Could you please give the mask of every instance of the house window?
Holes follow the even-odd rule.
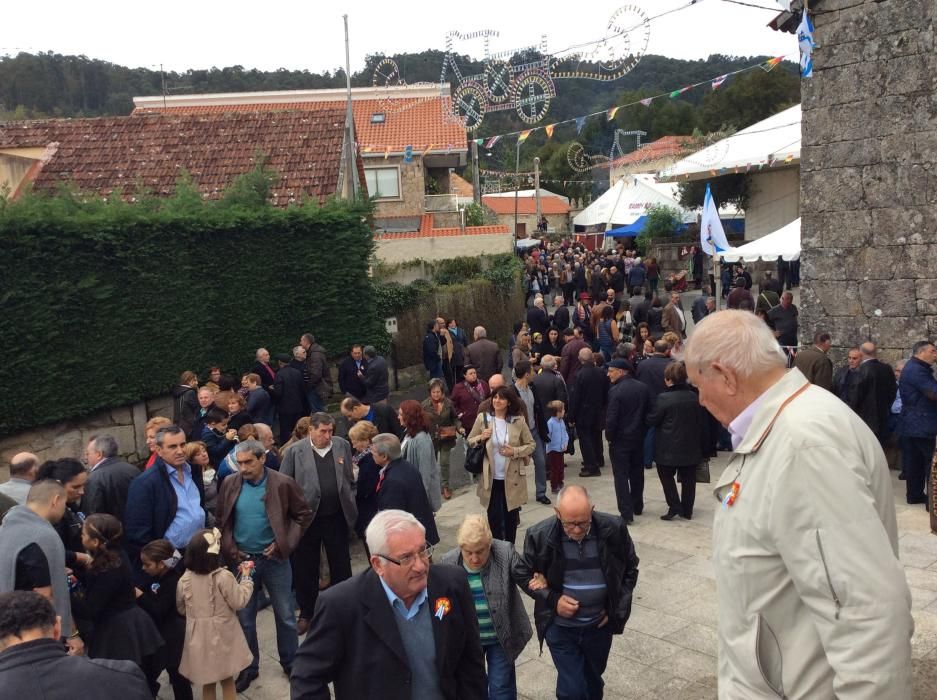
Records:
[[[374,112],[371,117],[371,123],[382,124],[386,122],[386,117],[384,112]]]
[[[365,176],[369,194],[380,199],[395,199],[400,197],[399,170],[395,167],[389,167],[385,168],[371,168],[365,169]]]

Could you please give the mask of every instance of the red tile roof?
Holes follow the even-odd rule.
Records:
[[[449,117],[450,101],[448,97],[371,99],[352,100],[357,142],[363,153],[384,153],[388,147],[391,153],[403,152],[406,146],[412,146],[415,152],[421,153],[431,146],[433,151],[467,151],[466,133],[460,125]],[[248,104],[228,104],[192,105],[137,108],[132,115],[143,115],[158,112],[172,114],[218,114],[238,112],[289,110],[315,111],[345,109],[345,101],[302,101],[282,103],[259,102]],[[384,123],[371,123],[374,113],[384,113]],[[257,100],[264,99],[261,92]]]
[[[669,157],[680,157],[688,154],[695,150],[695,139],[691,136],[684,136],[673,135],[664,137],[644,145],[639,149],[608,163],[614,167],[626,166],[649,162]]]
[[[458,227],[433,228],[434,220],[432,214],[422,214],[419,231],[393,232],[380,233],[375,237],[381,240],[392,240],[474,235],[506,234],[510,232],[509,228],[505,225],[467,226],[463,229]]]
[[[482,203],[499,215],[514,214],[515,208],[515,197],[495,196],[482,196]],[[546,215],[563,215],[570,213],[570,206],[562,198],[541,195],[541,214]],[[517,197],[518,215],[529,215],[536,214],[536,200],[533,196]]]
[[[130,197],[141,185],[160,197],[171,194],[182,171],[186,169],[205,198],[217,198],[233,179],[253,168],[258,153],[268,156],[268,164],[280,177],[271,194],[273,203],[283,206],[304,196],[314,196],[321,202],[337,193],[344,128],[344,112],[340,110],[317,111],[186,115],[149,114],[132,117],[34,121],[0,123],[0,147],[17,148],[56,145],[47,150],[48,159],[34,178],[34,187],[40,191],[52,191],[62,182],[73,182],[80,190]]]

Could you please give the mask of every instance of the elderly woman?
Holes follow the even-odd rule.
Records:
[[[463,430],[452,402],[445,394],[446,385],[441,379],[432,379],[429,383],[429,398],[422,402],[422,407],[429,417],[434,449],[440,467],[441,479],[441,491],[443,499],[448,500],[453,496],[449,484],[450,470],[450,453],[455,444],[457,434]]]
[[[430,419],[419,402],[415,400],[404,400],[398,409],[398,419],[405,433],[402,443],[402,457],[416,468],[420,473],[431,508],[434,513],[441,508],[440,472],[432,439],[429,432],[431,425]]]
[[[486,654],[488,677],[488,699],[514,700],[517,696],[516,689],[515,661],[532,636],[532,629],[518,589],[527,585],[530,578],[529,572],[513,547],[506,542],[494,539],[484,516],[472,514],[465,517],[458,531],[457,538],[458,547],[441,556],[441,563],[459,566],[465,569],[474,599],[482,646]]]
[[[228,412],[229,416],[228,425],[228,429],[240,430],[244,425],[253,423],[254,419],[246,410],[247,401],[244,397],[237,393],[233,392],[221,392],[216,397],[216,405]]]
[[[348,437],[353,449],[352,463],[356,476],[356,492],[355,497],[358,514],[354,528],[357,535],[363,542],[366,528],[378,511],[377,486],[380,476],[381,466],[376,463],[371,452],[371,441],[378,434],[378,430],[374,424],[366,420],[361,420],[354,424],[348,432]]]
[[[493,391],[490,402],[490,411],[480,412],[468,438],[468,443],[473,446],[485,441],[486,449],[482,473],[478,482],[477,492],[482,505],[487,508],[489,526],[495,538],[515,543],[520,507],[528,501],[526,472],[528,459],[534,451],[535,442],[524,418],[525,409],[520,398],[512,391],[502,386]]]

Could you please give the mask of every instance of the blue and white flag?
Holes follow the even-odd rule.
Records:
[[[815,47],[814,37],[813,39],[814,27],[806,10],[804,10],[801,22],[797,30],[797,34],[800,51],[800,66],[802,78],[811,78],[813,71],[812,53]]]
[[[726,251],[730,248],[723,229],[716,205],[711,194],[710,185],[707,183],[700,228],[700,241],[703,251],[709,256]]]

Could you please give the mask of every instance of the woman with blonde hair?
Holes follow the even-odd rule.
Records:
[[[374,424],[366,420],[360,420],[349,429],[348,439],[353,449],[352,463],[356,479],[356,490],[355,497],[358,514],[354,529],[361,540],[365,542],[365,531],[371,520],[378,511],[377,486],[379,480],[381,468],[375,461],[371,452],[371,441],[379,432]]]
[[[308,437],[310,430],[311,422],[309,416],[304,416],[298,420],[293,429],[290,439],[282,445],[280,449],[281,459],[284,454],[286,449],[296,443]]]
[[[172,425],[171,419],[161,416],[157,416],[147,421],[145,425],[145,434],[146,444],[150,454],[148,459],[145,464],[145,469],[149,469],[155,462],[157,458],[157,453],[156,434],[160,428]]]
[[[488,698],[507,699],[516,697],[515,661],[532,636],[532,629],[518,589],[527,585],[531,578],[530,573],[512,545],[507,542],[494,539],[485,517],[477,513],[465,517],[458,531],[457,538],[458,546],[441,557],[441,563],[460,566],[466,571],[478,618],[481,643],[486,655],[488,678]]]

